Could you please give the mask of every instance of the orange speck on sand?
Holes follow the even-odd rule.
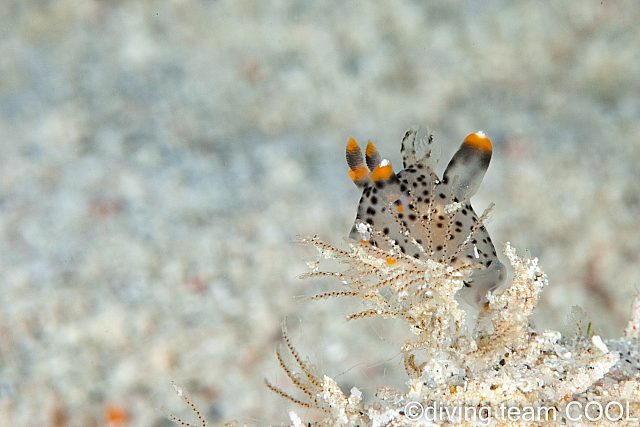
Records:
[[[386,261],[388,265],[392,265],[396,263],[396,260],[392,258],[387,258]]]
[[[114,216],[118,214],[122,211],[122,205],[121,201],[112,199],[102,199],[96,201],[92,204],[90,208],[93,215],[100,219],[105,219],[105,218]]]
[[[403,212],[403,206],[399,205],[398,207],[397,205],[397,212],[399,213]]]
[[[208,289],[208,285],[203,278],[196,276],[186,278],[185,282],[185,286],[188,292],[192,294],[202,294]]]
[[[105,409],[105,419],[108,426],[113,427],[122,427],[127,425],[129,421],[129,415],[125,408],[121,406],[114,404],[110,404]]]

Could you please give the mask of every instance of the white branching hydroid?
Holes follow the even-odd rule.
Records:
[[[312,398],[304,406],[317,407],[328,413],[322,424],[329,426],[400,426],[428,422],[442,426],[455,425],[534,425],[549,426],[575,424],[579,419],[592,425],[625,425],[640,417],[638,325],[640,301],[636,301],[626,337],[621,340],[604,342],[599,336],[578,336],[564,338],[556,331],[535,331],[530,325],[530,317],[547,282],[536,258],[520,258],[507,242],[504,252],[516,273],[512,282],[502,293],[491,296],[488,309],[479,315],[478,326],[472,333],[464,325],[465,312],[458,306],[455,296],[467,272],[430,260],[420,261],[394,251],[384,251],[374,246],[352,242],[345,252],[312,237],[301,240],[316,247],[322,258],[339,260],[347,266],[343,272],[323,272],[315,262],[307,277],[332,275],[339,278],[345,290],[321,294],[311,299],[346,296],[361,298],[371,307],[348,318],[353,319],[371,316],[403,319],[416,336],[401,348],[408,377],[406,390],[379,389],[376,402],[365,406],[356,388],[348,398],[330,377],[324,376],[320,385],[302,383],[297,376],[291,379],[297,387]],[[304,376],[319,379],[319,373],[310,372],[290,344],[285,332],[286,342]],[[424,417],[416,419],[416,413],[408,414],[412,409],[420,408]],[[287,374],[295,370],[279,358]]]

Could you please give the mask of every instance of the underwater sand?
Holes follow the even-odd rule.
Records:
[[[295,345],[348,390],[355,384],[371,399],[378,385],[402,386],[406,376],[396,352],[404,337],[395,336],[393,321],[344,321],[344,316],[361,308],[349,300],[300,304],[301,297],[339,288],[337,282],[297,280],[315,251],[292,243],[292,236],[318,234],[323,240],[339,245],[351,228],[360,194],[347,175],[344,150],[349,135],[364,143],[369,139],[400,169],[399,139],[412,124],[429,125],[442,149],[440,171],[465,136],[482,128],[495,144],[493,162],[473,202],[477,212],[496,202],[488,228],[497,247],[508,240],[522,255],[528,248],[550,278],[536,317],[538,328],[561,328],[572,305],[584,307],[596,331],[609,338],[621,336],[633,297],[640,288],[640,3],[635,1],[557,2],[452,1],[425,5],[417,1],[296,2],[292,1],[30,1],[3,1],[0,12],[0,426],[170,426],[157,409],[164,405],[189,421],[193,416],[172,390],[170,380],[186,389],[212,426],[233,419],[253,425],[288,423],[288,404],[264,387],[263,378],[287,387],[273,350],[280,341],[280,324],[285,316]]]

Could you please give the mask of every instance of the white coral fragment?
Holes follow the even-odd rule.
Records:
[[[408,379],[406,392],[380,387],[375,403],[367,405],[362,401],[362,393],[354,386],[348,399],[331,377],[323,376],[315,405],[329,413],[320,424],[324,426],[369,426],[374,427],[412,425],[469,426],[481,425],[514,426],[528,425],[526,416],[544,414],[547,418],[536,417],[534,425],[553,426],[570,424],[595,426],[621,425],[621,419],[573,422],[576,408],[585,408],[591,402],[597,402],[604,408],[621,406],[628,421],[640,417],[640,298],[635,300],[625,339],[604,341],[597,334],[587,339],[582,332],[567,338],[552,330],[538,332],[531,328],[530,318],[548,279],[534,258],[520,258],[508,242],[503,249],[515,272],[512,282],[503,292],[490,295],[488,309],[480,314],[475,331],[466,330],[465,313],[455,300],[469,274],[468,270],[432,260],[417,260],[397,250],[384,251],[372,245],[351,242],[348,250],[339,250],[314,237],[301,240],[316,247],[322,258],[339,260],[347,269],[339,272],[322,272],[317,268],[307,276],[338,276],[345,290],[325,293],[310,299],[344,296],[360,298],[370,307],[349,317],[353,319],[374,316],[402,319],[416,336],[401,348]],[[440,410],[435,418],[408,419],[407,409]],[[376,233],[366,224],[361,224],[363,233]],[[311,386],[306,386],[307,393],[313,395]]]
[[[289,413],[289,417],[291,422],[291,426],[294,427],[302,427],[303,425],[303,423],[300,417],[294,411],[290,411]]]
[[[609,351],[607,347],[602,340],[599,335],[596,335],[592,336],[592,342],[594,346],[604,353],[608,353]]]

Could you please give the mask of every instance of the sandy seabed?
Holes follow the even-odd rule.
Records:
[[[399,141],[412,124],[429,125],[440,145],[444,165],[466,135],[482,128],[493,141],[495,157],[473,204],[479,212],[491,202],[497,203],[487,227],[496,245],[506,242],[537,257],[550,280],[535,320],[539,328],[561,328],[572,305],[584,307],[595,329],[606,337],[620,336],[640,282],[640,31],[640,4],[636,1],[453,1],[449,2],[389,1],[310,2],[241,0],[233,1],[8,1],[0,7],[0,426],[170,426],[157,409],[164,405],[188,419],[191,415],[169,385],[172,380],[186,389],[212,425],[235,419],[253,425],[288,423],[288,404],[265,388],[262,378],[287,386],[275,357],[282,319],[287,316],[291,338],[347,391],[355,384],[370,398],[379,385],[402,386],[405,379],[391,322],[343,321],[354,308],[347,300],[299,305],[299,298],[338,287],[331,282],[297,280],[314,251],[292,243],[292,236],[316,234],[339,245],[351,226],[360,194],[348,178],[343,149],[349,135],[364,143],[369,139],[400,169]]]

